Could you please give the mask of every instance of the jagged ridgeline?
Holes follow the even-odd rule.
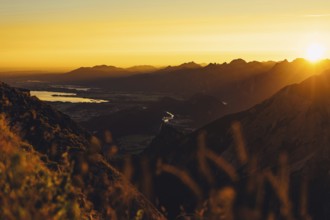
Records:
[[[16,89],[0,82],[0,152],[0,219],[133,219],[137,217],[141,219],[162,219],[163,217],[145,197],[129,184],[117,170],[107,163],[101,153],[99,142],[75,123],[67,116],[53,109],[48,105],[29,95],[27,90]]]

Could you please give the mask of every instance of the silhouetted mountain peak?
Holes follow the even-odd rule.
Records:
[[[219,66],[228,64],[226,63],[221,64],[215,63],[210,63],[203,68],[208,69],[212,69]]]
[[[302,64],[307,63],[311,63],[309,61],[303,58],[297,58],[293,60],[292,63],[300,63]]]
[[[101,65],[96,65],[92,67],[83,67],[78,69],[89,70],[102,71],[106,72],[115,71],[125,71],[123,70],[125,69],[114,66],[102,65]]]
[[[115,67],[116,66],[99,65],[95,65],[97,66],[89,67],[81,67],[77,69],[71,71],[61,76],[64,80],[71,81],[77,81],[75,82],[93,79],[104,78],[115,77],[127,75],[129,74],[129,71],[125,70],[126,69]]]
[[[289,61],[285,59],[285,60],[278,62],[273,66],[273,69],[281,69],[281,68],[285,70],[285,68],[287,68],[290,64],[290,62]]]
[[[246,60],[241,59],[235,59],[230,62],[231,65],[244,65],[248,63],[245,61]]]
[[[93,66],[91,69],[106,71],[119,70],[123,70],[122,68],[114,67],[116,66],[101,65],[95,65],[97,66]]]
[[[185,63],[178,65],[180,66],[168,66],[161,70],[164,71],[174,71],[178,70],[191,69],[195,69],[202,68],[202,66],[198,64],[197,64],[194,62],[187,62],[189,63]]]
[[[156,71],[157,70],[159,69],[155,67],[150,65],[140,65],[136,66],[133,66],[125,69],[131,72],[147,73]]]
[[[96,65],[91,68],[104,68],[111,67],[104,64],[102,65]]]
[[[184,63],[178,66],[179,68],[192,69],[197,68],[201,68],[202,66],[192,61],[193,62]]]

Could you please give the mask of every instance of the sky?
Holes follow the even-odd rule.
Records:
[[[307,48],[313,44],[321,45],[325,52],[324,57],[330,57],[330,1],[320,0],[309,1],[305,0],[276,1],[262,0],[234,0],[230,1],[218,0],[74,0],[0,0],[0,70],[68,70],[82,66],[91,66],[104,64],[124,67],[147,64],[156,66],[175,65],[185,62],[194,61],[198,63],[217,63],[228,62],[233,59],[240,58],[258,61],[292,59],[305,56]]]

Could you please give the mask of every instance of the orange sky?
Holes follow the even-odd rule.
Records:
[[[289,3],[283,0],[277,1],[254,0],[250,1],[236,0],[231,2],[211,0],[200,1],[174,0],[163,1],[159,0],[130,0],[115,1],[97,0],[48,1],[34,0],[27,1],[19,0],[13,1],[3,0],[0,12],[0,70],[67,70],[81,66],[92,66],[101,64],[114,65],[123,67],[144,64],[158,65],[173,65],[190,61],[201,63],[229,61],[239,57],[248,60],[273,60],[292,59],[305,56],[305,52],[310,44],[316,43],[325,48],[330,48],[330,1],[318,1],[294,0]],[[325,56],[330,58],[329,51],[325,49]]]

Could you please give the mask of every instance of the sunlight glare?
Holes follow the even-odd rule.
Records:
[[[321,45],[317,43],[313,43],[307,48],[306,53],[306,58],[312,62],[314,62],[318,61],[324,57],[325,50],[324,46]]]

